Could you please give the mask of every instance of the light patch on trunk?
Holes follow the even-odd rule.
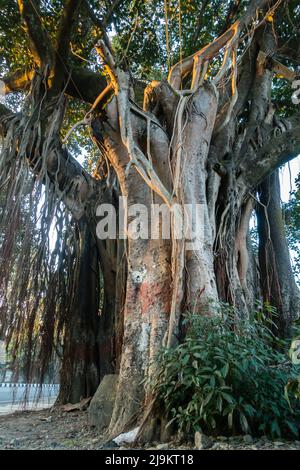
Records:
[[[141,353],[143,353],[147,350],[149,342],[150,330],[150,325],[147,323],[142,323],[141,332],[138,348]]]
[[[131,276],[134,284],[141,284],[144,279],[146,275],[147,271],[145,268],[143,268],[139,271],[132,271]]]
[[[0,80],[0,103],[4,103],[5,101],[5,84],[3,80]]]

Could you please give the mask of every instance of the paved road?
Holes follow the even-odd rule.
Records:
[[[8,386],[8,384],[0,384],[0,415],[11,413],[17,410],[26,409],[38,409],[52,406],[57,396],[59,389],[59,385],[43,385],[41,392],[38,386],[31,385],[27,388],[23,385],[18,385]]]

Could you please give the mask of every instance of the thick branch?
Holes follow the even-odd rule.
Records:
[[[71,156],[67,150],[63,148],[60,142],[57,142],[55,146],[51,149],[49,148],[46,158],[45,166],[47,175],[54,186],[59,197],[60,194],[66,206],[72,213],[75,218],[79,220],[91,203],[95,202],[100,193],[100,186],[98,182],[82,168],[76,159]],[[31,170],[39,177],[44,178],[44,174],[40,174],[43,158],[40,154],[41,143],[39,148],[31,148],[26,151],[26,157]],[[0,104],[0,136],[5,138],[12,120],[18,119],[18,115],[14,114],[3,105]]]
[[[217,54],[226,44],[233,36],[235,32],[234,28],[232,27],[214,41],[203,48],[199,51],[181,61],[174,65],[170,71],[168,79],[169,82],[173,87],[179,89],[182,77],[186,75],[192,68],[194,61],[198,56],[202,61],[209,60]]]
[[[276,60],[270,57],[268,57],[266,53],[262,51],[260,51],[258,55],[258,60],[262,66],[266,66],[266,67],[282,77],[291,82],[292,82],[296,79],[297,75],[297,73],[282,64]]]
[[[277,168],[296,157],[300,154],[300,113],[298,113],[291,118],[282,122],[279,127],[269,126],[269,131],[266,138],[264,139],[265,143],[262,147],[256,150],[254,159],[249,159],[245,158],[243,165],[243,179],[246,183],[248,187],[253,187],[259,184],[270,174]]]
[[[79,7],[82,0],[66,0],[63,11],[61,17],[61,19],[57,35],[57,43],[56,52],[58,53],[60,60],[66,60],[69,53],[69,45],[73,26],[77,16]]]
[[[178,89],[180,85],[182,77],[191,71],[194,63],[194,61],[202,62],[210,60],[217,55],[220,50],[230,41],[237,40],[241,31],[250,25],[252,21],[256,19],[259,10],[264,10],[269,3],[269,0],[253,0],[248,7],[248,8],[242,17],[233,24],[227,31],[217,38],[211,43],[204,47],[199,51],[195,53],[174,65],[170,71],[168,79],[169,82],[173,87]],[[275,2],[274,9],[278,2]]]
[[[35,61],[37,65],[47,65],[51,63],[53,57],[51,44],[47,33],[42,23],[38,5],[38,2],[35,0],[18,0],[18,3],[21,16],[25,24],[26,31],[29,37],[30,41],[30,47]]]
[[[227,15],[224,26],[221,31],[221,34],[225,32],[230,26],[234,21],[236,18],[240,7],[241,1],[242,0],[234,0],[230,2],[230,3]]]
[[[58,147],[47,156],[47,174],[54,186],[58,190],[58,194],[63,194],[63,200],[67,207],[72,213],[74,217],[78,220],[83,216],[91,203],[94,204],[98,194],[97,187],[100,192],[100,185],[95,181],[93,177],[86,172],[77,161],[76,159],[71,156],[67,150],[62,148],[59,143]],[[31,167],[33,162],[29,161]]]
[[[248,26],[253,20],[253,19],[257,17],[259,11],[263,10],[267,7],[272,8],[271,5],[274,7],[278,2],[278,4],[281,2],[266,0],[252,0],[243,16],[240,19],[240,27],[241,29]]]
[[[56,48],[56,52],[54,72],[53,88],[59,88],[63,79],[66,75],[67,71],[67,66],[66,64],[69,53],[70,47],[70,42],[72,30],[77,17],[81,0],[67,0],[62,11],[60,24],[58,30],[56,41],[57,43]]]
[[[107,82],[104,76],[86,69],[78,67],[72,69],[69,82],[66,89],[66,93],[71,96],[78,98],[84,101],[84,102],[92,104],[100,94],[103,92],[107,85]]]
[[[78,67],[74,67],[71,71],[69,81],[66,88],[67,95],[80,99],[85,102],[92,104],[100,94],[106,87],[107,83],[105,77],[92,71]],[[19,70],[0,79],[5,83],[5,93],[7,94],[19,91],[25,91],[29,89],[34,74],[34,70],[27,71],[25,70]]]
[[[26,71],[28,70],[16,70],[18,71],[12,73],[0,79],[5,83],[5,94],[8,94],[12,92],[24,91],[28,90],[29,87],[32,79],[34,75],[34,71],[32,70]]]

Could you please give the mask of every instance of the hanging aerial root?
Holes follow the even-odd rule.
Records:
[[[249,258],[247,244],[247,237],[251,215],[254,207],[254,200],[250,196],[246,203],[243,205],[236,236],[235,239],[235,257],[237,264],[237,268],[241,285],[244,291],[247,292],[247,287],[246,276],[248,268]]]
[[[71,281],[74,270],[73,262],[74,254],[70,253],[72,234],[69,217],[65,210],[54,195],[44,175],[43,182],[32,175],[24,158],[19,158],[13,137],[9,145],[8,139],[15,134],[9,128],[1,155],[0,185],[2,190],[1,194],[7,194],[1,206],[0,231],[3,239],[0,254],[0,330],[9,349],[14,371],[14,380],[22,379],[28,383],[33,381],[42,383],[46,377],[49,365],[58,365],[58,357],[56,351],[61,348],[64,334],[65,315],[67,310],[68,288],[67,283]],[[51,236],[55,226],[56,242],[52,247]]]
[[[131,92],[130,79],[128,73],[117,66],[115,61],[103,40],[97,47],[97,51],[105,62],[108,73],[111,79],[111,84],[115,91],[118,109],[121,139],[124,145],[127,149],[129,157],[128,169],[133,165],[140,174],[150,188],[159,195],[166,204],[171,208],[173,200],[171,195],[158,176],[151,162],[143,153],[134,140],[131,119],[131,107],[130,102]]]
[[[59,140],[60,130],[65,108],[65,100],[63,94],[50,101],[45,100],[44,76],[38,74],[32,82],[30,94],[26,98],[21,112],[15,115],[8,115],[3,118],[2,123],[4,138],[0,156],[0,178],[1,198],[0,231],[2,239],[0,254],[0,333],[5,337],[15,372],[14,380],[21,376],[28,383],[35,381],[43,382],[49,370],[49,365],[58,364],[58,357],[63,345],[67,313],[70,305],[74,282],[77,250],[74,219],[65,207],[67,198],[72,206],[71,189],[68,185],[68,178],[75,184],[75,179],[69,174],[62,176],[62,171],[68,165],[69,170],[74,172],[70,159],[59,161],[63,151]],[[74,187],[77,199],[81,193],[79,187]]]
[[[182,78],[193,71],[192,89],[198,88],[202,64],[208,62],[215,57],[224,46],[229,42],[230,46],[238,39],[239,33],[239,20],[232,26],[226,32],[214,41],[197,52],[174,65],[170,71],[168,80],[172,87],[176,89],[180,89]],[[227,65],[225,62],[224,67]]]

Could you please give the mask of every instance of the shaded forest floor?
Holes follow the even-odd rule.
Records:
[[[18,412],[0,417],[0,449],[29,449],[78,450],[82,449],[93,450],[112,448],[119,449],[113,442],[105,443],[105,439],[96,430],[88,425],[88,415],[86,411],[81,411],[65,412],[58,409],[52,411],[48,410]],[[252,439],[249,435],[247,440],[241,437],[228,438],[222,436],[212,439],[209,449],[216,450],[235,450],[240,449],[267,450],[278,449],[300,450],[300,441],[289,441],[283,440],[270,441],[266,439]],[[185,444],[177,445],[173,443],[165,444],[160,444],[156,443],[145,447],[149,449],[193,449],[193,445]],[[120,450],[126,447],[119,447]]]

